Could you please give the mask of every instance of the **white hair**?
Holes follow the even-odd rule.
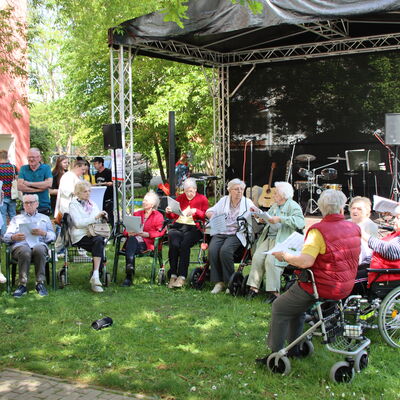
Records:
[[[285,199],[289,199],[293,198],[294,192],[292,185],[290,183],[282,181],[278,181],[274,183],[275,187],[282,195]]]
[[[148,199],[153,205],[153,208],[158,208],[160,202],[160,198],[159,197],[154,191],[155,190],[150,190],[145,194],[144,198]]]
[[[235,178],[228,182],[227,187],[228,192],[233,186],[238,185],[243,189],[246,187],[246,184],[241,180],[237,178]]]
[[[183,183],[183,189],[186,189],[191,187],[197,190],[197,184],[195,179],[193,178],[187,178]]]
[[[332,189],[328,189],[323,191],[318,200],[318,206],[321,212],[323,217],[330,214],[338,214],[344,207],[346,203],[347,199],[343,192],[336,190]]]
[[[30,196],[28,197],[33,197],[34,199],[34,201],[38,202],[39,200],[39,198],[37,194],[24,194],[22,198],[24,203],[26,199],[26,197]]]

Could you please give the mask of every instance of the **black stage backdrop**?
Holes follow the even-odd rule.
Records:
[[[310,169],[318,168],[335,161],[327,157],[345,157],[346,150],[364,150],[364,152],[351,153],[350,158],[356,161],[349,168],[354,171],[353,179],[354,195],[365,195],[371,198],[374,193],[388,198],[391,193],[392,178],[389,172],[389,152],[373,133],[378,129],[384,129],[385,113],[396,112],[397,99],[383,89],[388,84],[382,63],[397,65],[399,54],[387,53],[383,56],[369,55],[341,57],[303,62],[292,62],[259,66],[251,73],[235,93],[230,102],[231,158],[231,168],[236,176],[242,177],[243,166],[245,157],[245,182],[250,185],[250,139],[253,143],[253,185],[261,186],[268,183],[272,162],[276,163],[272,182],[286,179],[290,159],[294,146],[294,160],[291,172],[293,185],[304,189],[306,177],[298,172],[302,168],[309,169],[306,161],[295,161],[298,155],[310,154],[314,160],[310,162]],[[319,177],[317,183],[321,186],[328,184],[340,184],[344,193],[349,196],[350,175],[345,160],[341,160],[329,167],[337,170],[337,177]],[[250,70],[246,68],[230,68],[230,92],[234,91]],[[365,157],[371,160],[364,175],[360,163]],[[399,84],[393,81],[392,87]],[[321,174],[322,168],[316,171]]]

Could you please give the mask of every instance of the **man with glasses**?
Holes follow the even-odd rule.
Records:
[[[37,194],[28,194],[23,196],[23,205],[24,211],[20,214],[12,218],[3,239],[7,243],[12,245],[11,256],[18,262],[19,274],[19,286],[12,295],[17,298],[21,297],[27,293],[27,286],[30,264],[33,263],[35,267],[36,277],[36,291],[41,296],[46,296],[48,293],[44,284],[45,278],[45,267],[48,250],[47,244],[55,239],[55,235],[52,224],[48,216],[42,214],[37,211],[39,203]]]
[[[27,156],[28,164],[21,167],[18,177],[18,190],[22,191],[25,194],[37,194],[39,200],[38,211],[43,214],[50,215],[51,209],[49,192],[49,188],[51,188],[53,179],[51,169],[49,165],[41,163],[41,154],[39,149],[35,148],[30,148]]]

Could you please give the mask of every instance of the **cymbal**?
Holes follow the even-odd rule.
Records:
[[[340,157],[338,154],[337,156],[329,157],[327,157],[327,159],[334,160],[338,160],[338,161],[342,160],[346,160],[346,158],[344,157]]]
[[[302,162],[313,161],[317,158],[314,155],[310,154],[300,154],[296,156],[295,159],[296,160]]]

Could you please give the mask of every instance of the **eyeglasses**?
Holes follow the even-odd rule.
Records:
[[[37,201],[24,201],[23,204],[30,205],[37,203]]]

